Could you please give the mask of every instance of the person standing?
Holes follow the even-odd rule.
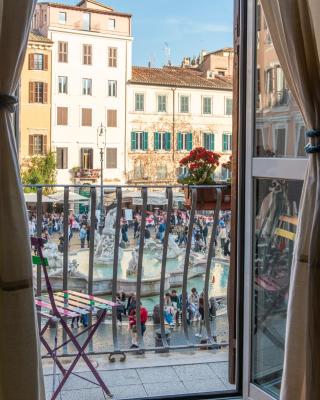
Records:
[[[227,238],[227,231],[225,225],[221,225],[220,228],[219,236],[220,240],[221,249],[224,250],[225,242]]]
[[[122,225],[121,232],[122,236],[122,240],[125,244],[126,243],[129,241],[128,236],[128,225],[126,221],[124,221]]]
[[[90,225],[88,224],[86,228],[86,232],[87,246],[89,249],[90,243]]]
[[[208,228],[208,226],[206,222],[204,222],[203,231],[202,230],[203,238],[205,245],[207,245]]]
[[[81,245],[81,248],[84,248],[85,246],[85,241],[87,237],[87,231],[85,225],[82,225],[82,226],[79,233]]]
[[[137,325],[136,327],[137,322],[136,309],[132,309],[131,313],[129,316],[129,329],[131,332],[132,342],[132,346],[131,344],[130,348],[138,348]],[[148,317],[148,312],[146,308],[142,306],[142,303],[140,303],[140,311],[141,331],[141,335],[143,336],[146,330],[146,324]]]

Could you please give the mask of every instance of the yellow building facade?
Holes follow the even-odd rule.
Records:
[[[30,157],[37,154],[46,154],[51,148],[51,50],[53,42],[42,35],[31,32],[29,36],[28,45],[22,72],[21,77],[19,93],[19,124],[20,128],[19,153],[21,165],[25,164]]]

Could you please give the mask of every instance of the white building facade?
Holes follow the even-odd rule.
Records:
[[[139,183],[147,181],[162,183],[176,183],[177,176],[184,171],[179,170],[179,161],[194,147],[202,146],[210,150],[221,153],[221,163],[228,161],[231,154],[232,128],[232,82],[230,77],[217,76],[211,79],[204,78],[203,73],[198,70],[175,67],[153,68],[133,67],[132,78],[128,84],[128,120],[126,145],[127,149],[127,181]],[[228,171],[220,167],[217,171],[217,179],[223,179],[228,178]]]
[[[53,41],[52,58],[52,148],[57,154],[57,184],[78,183],[93,183],[98,180],[100,172],[100,151],[97,145],[97,129],[101,124],[106,130],[106,148],[104,152],[104,183],[124,183],[125,157],[126,96],[126,83],[131,75],[132,42],[131,31],[131,15],[121,13],[94,1],[82,1],[76,6],[66,6],[54,3],[38,3],[33,22],[33,29],[37,29]]]

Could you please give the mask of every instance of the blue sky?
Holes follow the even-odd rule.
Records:
[[[100,0],[100,2],[111,6],[119,11],[131,13],[133,17],[132,21],[134,41],[133,48],[133,65],[147,65],[150,60],[152,66],[160,66],[166,63],[167,58],[166,43],[170,49],[172,64],[179,65],[184,56],[198,55],[201,49],[212,51],[227,46],[232,46],[233,18],[233,0],[116,0]],[[76,4],[77,0],[56,0],[54,1],[72,5]]]

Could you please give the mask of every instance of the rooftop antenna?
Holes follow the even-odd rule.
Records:
[[[166,65],[171,66],[171,59],[170,61],[171,55],[171,50],[168,43],[166,42],[164,42],[165,47],[164,49],[166,57]]]

